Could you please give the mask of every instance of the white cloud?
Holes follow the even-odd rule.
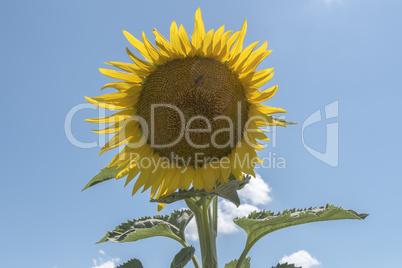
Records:
[[[115,268],[115,261],[113,260],[109,261],[108,261],[99,265],[94,266],[91,268]]]
[[[242,217],[246,216],[253,211],[258,210],[258,208],[252,205],[248,204],[243,204],[237,207],[231,202],[226,200],[219,201],[218,214],[218,233],[227,234],[233,233],[239,230],[233,221],[233,218],[238,217]]]
[[[290,264],[294,264],[296,266],[300,266],[304,268],[309,268],[320,264],[320,262],[309,254],[306,250],[301,250],[288,256],[286,255],[278,262],[281,263],[281,264],[287,262]]]
[[[247,216],[251,211],[260,210],[256,205],[266,204],[272,200],[268,193],[271,192],[271,188],[263,180],[260,175],[256,174],[256,178],[252,178],[249,183],[243,189],[239,191],[239,196],[242,204],[238,207],[229,201],[222,199],[218,205],[218,234],[228,234],[237,232],[239,229],[233,222],[233,218]],[[198,235],[195,220],[194,218],[188,225],[185,231],[186,238],[191,241],[198,241]]]
[[[239,191],[239,195],[242,200],[246,203],[249,203],[253,205],[261,205],[269,203],[272,199],[269,195],[272,189],[264,181],[259,174],[256,174],[256,178],[252,178],[248,184],[241,190]]]
[[[99,254],[103,255],[105,257],[99,257],[98,259],[94,259],[93,262],[93,266],[90,268],[115,268],[116,264],[121,260],[118,258],[114,258],[107,256],[105,252],[102,250],[98,250]]]
[[[187,240],[196,242],[197,240],[198,242],[198,233],[196,223],[194,217],[188,224],[185,230],[185,235]]]
[[[218,205],[218,234],[228,234],[236,232],[240,229],[233,223],[233,218],[246,216],[253,211],[258,210],[258,208],[252,205],[247,204],[243,204],[237,207],[231,202],[226,200],[221,200]],[[191,241],[198,241],[198,236],[196,224],[194,219],[192,219],[185,230],[185,234],[187,239]]]

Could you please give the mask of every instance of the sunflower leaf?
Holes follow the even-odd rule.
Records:
[[[272,119],[276,121],[278,121],[286,125],[294,125],[299,123],[293,122],[289,122],[283,119],[274,117],[271,116]]]
[[[137,259],[133,258],[135,259],[132,259],[123,264],[116,267],[117,268],[143,268],[143,266],[141,262]]]
[[[108,231],[106,235],[97,243],[102,243],[108,241],[116,243],[131,242],[151,237],[162,236],[173,238],[177,241],[185,242],[184,229],[193,217],[193,213],[188,209],[186,210],[176,210],[170,215],[156,215],[152,217],[144,217],[140,219],[128,220],[127,223],[123,223],[118,226],[112,231]]]
[[[115,178],[118,173],[116,170],[116,167],[104,167],[99,173],[92,178],[89,182],[82,190],[83,191],[87,189],[88,188],[105,181]]]
[[[233,175],[230,176],[228,182],[221,185],[211,191],[206,191],[205,189],[199,190],[195,190],[193,187],[189,190],[180,190],[167,196],[163,196],[159,199],[152,199],[149,201],[154,202],[163,203],[167,203],[167,204],[193,197],[214,196],[219,196],[233,202],[236,206],[240,206],[240,200],[237,191],[243,188],[249,182],[251,178],[249,175],[245,175],[241,181],[235,179]]]
[[[306,209],[297,209],[285,210],[284,212],[276,214],[270,211],[258,211],[253,212],[246,217],[234,219],[234,223],[243,229],[247,234],[247,239],[245,249],[247,251],[261,238],[266,235],[277,230],[288,227],[313,222],[334,220],[347,219],[353,219],[362,220],[368,216],[368,214],[359,214],[352,210],[346,210],[340,207],[336,207],[333,205],[327,205],[324,207],[318,207]]]
[[[222,185],[213,190],[212,193],[213,193],[230,201],[236,205],[237,207],[240,206],[240,200],[237,191],[239,189],[241,181],[237,180],[233,180],[235,181],[229,181],[229,182]]]
[[[171,264],[170,268],[182,268],[190,261],[194,254],[195,250],[195,248],[191,246],[190,247],[186,247],[181,249],[175,256]]]
[[[251,257],[246,257],[248,258],[245,258],[242,264],[241,268],[250,268],[250,265]],[[237,264],[238,260],[236,260],[238,259],[234,260],[226,264],[225,264],[224,268],[235,268]]]
[[[299,267],[297,267],[293,264],[289,264],[286,262],[287,263],[279,264],[279,263],[274,267],[272,265],[272,268],[302,268],[301,266]]]

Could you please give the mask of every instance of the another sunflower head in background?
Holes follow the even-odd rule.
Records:
[[[258,89],[272,78],[274,68],[256,71],[257,66],[270,54],[266,42],[256,49],[258,41],[242,49],[247,26],[246,20],[239,32],[224,31],[224,25],[217,30],[205,31],[199,8],[195,15],[195,25],[191,41],[183,26],[177,27],[176,22],[171,23],[169,42],[154,28],[156,48],[142,32],[142,42],[124,30],[125,37],[142,55],[146,60],[140,59],[127,49],[128,54],[133,63],[108,62],[124,72],[100,68],[102,74],[121,81],[106,84],[103,88],[115,88],[118,92],[87,99],[91,103],[99,107],[111,110],[122,110],[112,115],[101,118],[87,119],[87,121],[102,124],[115,123],[104,129],[95,131],[101,134],[117,133],[102,148],[101,153],[117,147],[124,146],[110,163],[108,167],[116,167],[119,172],[116,178],[127,177],[126,184],[137,177],[133,190],[134,195],[142,186],[144,191],[151,188],[151,198],[159,198],[170,194],[179,189],[188,189],[192,184],[195,189],[213,190],[217,183],[226,183],[231,173],[240,180],[244,173],[255,176],[253,169],[256,163],[262,163],[255,152],[264,148],[257,140],[269,140],[259,127],[284,124],[271,117],[272,114],[287,112],[282,109],[260,105],[276,93],[277,85],[263,91]]]

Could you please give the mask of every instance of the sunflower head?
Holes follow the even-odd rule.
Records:
[[[260,62],[271,53],[266,42],[256,49],[259,42],[255,42],[243,49],[243,42],[247,27],[246,19],[239,32],[225,31],[224,25],[217,30],[205,31],[199,8],[195,15],[195,26],[191,40],[182,25],[178,26],[174,21],[170,28],[170,40],[166,39],[154,28],[155,45],[153,45],[142,32],[141,41],[125,31],[122,31],[131,44],[145,59],[139,58],[127,48],[127,53],[133,63],[107,62],[122,71],[99,69],[103,74],[120,81],[106,84],[103,88],[115,88],[117,92],[86,99],[91,103],[102,108],[119,111],[107,117],[87,119],[87,121],[102,124],[110,124],[106,129],[94,131],[101,134],[115,134],[102,148],[101,153],[117,147],[122,148],[110,163],[108,167],[116,167],[119,171],[116,178],[126,177],[126,185],[136,177],[133,194],[143,187],[143,192],[151,187],[151,198],[159,198],[170,194],[179,189],[188,189],[192,184],[195,189],[211,190],[218,184],[227,183],[230,173],[240,180],[245,173],[255,176],[253,169],[256,163],[262,163],[255,151],[264,148],[257,140],[269,140],[259,127],[285,124],[273,118],[271,114],[287,112],[282,109],[260,105],[276,93],[277,85],[260,92],[259,88],[273,77],[273,68],[255,71]]]

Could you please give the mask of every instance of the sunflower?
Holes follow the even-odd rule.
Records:
[[[122,148],[108,166],[118,169],[117,179],[127,176],[125,186],[137,177],[133,189],[133,196],[142,186],[144,191],[150,188],[151,198],[160,198],[181,189],[195,188],[210,191],[218,184],[226,183],[231,173],[238,179],[243,178],[243,172],[255,176],[253,169],[256,163],[262,163],[255,152],[264,148],[257,140],[269,140],[260,127],[284,124],[273,118],[271,114],[287,112],[282,109],[262,105],[261,103],[271,98],[277,92],[277,85],[260,92],[259,88],[271,79],[274,74],[273,68],[256,71],[257,66],[271,53],[265,41],[259,48],[255,49],[259,42],[253,43],[243,49],[243,44],[248,24],[245,19],[240,32],[226,31],[223,26],[216,30],[205,31],[200,9],[195,12],[195,26],[191,40],[182,24],[178,27],[174,20],[170,28],[170,41],[166,39],[154,28],[155,47],[142,32],[142,42],[127,32],[123,31],[130,44],[139,51],[145,60],[138,57],[127,48],[127,53],[133,63],[107,62],[122,71],[100,69],[100,73],[120,81],[106,84],[103,88],[115,88],[117,92],[92,98],[86,97],[89,102],[101,108],[112,110],[122,110],[107,117],[87,119],[87,121],[100,124],[110,124],[107,128],[93,131],[100,134],[115,134],[102,148],[100,154],[117,147]]]

